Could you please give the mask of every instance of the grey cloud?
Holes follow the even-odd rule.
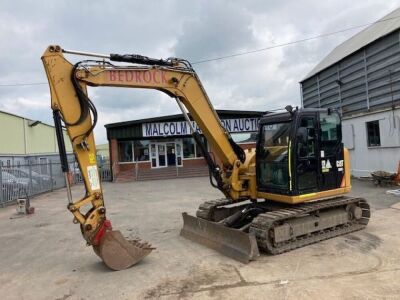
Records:
[[[173,50],[178,57],[183,57],[194,61],[227,54],[234,53],[239,49],[243,49],[256,45],[250,26],[252,21],[252,17],[243,6],[227,1],[215,1],[205,6],[200,7],[197,14],[191,18],[184,21],[182,25],[182,32],[177,39],[176,45]]]
[[[48,44],[58,43],[65,48],[102,53],[135,53],[157,57],[179,56],[192,60],[211,58],[273,45],[376,20],[396,7],[398,3],[393,0],[384,1],[370,0],[354,3],[344,0],[332,1],[267,1],[263,0],[245,1],[187,1],[179,0],[149,1],[115,1],[99,0],[95,2],[79,1],[4,1],[0,4],[0,83],[46,82],[40,57]],[[221,109],[249,109],[266,110],[291,104],[300,105],[300,99],[298,82],[334,47],[355,32],[344,34],[255,54],[209,63],[194,65],[214,105]],[[158,92],[137,90],[97,88],[91,94],[99,112],[99,124],[95,131],[100,143],[105,142],[105,123],[177,113],[178,109],[172,99]],[[0,109],[51,123],[49,91],[47,85],[17,87],[0,87]],[[81,58],[68,57],[74,61]]]

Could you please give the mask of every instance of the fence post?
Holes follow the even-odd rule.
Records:
[[[32,163],[30,160],[28,164],[29,168],[29,184],[28,193],[26,193],[30,196],[32,195],[33,189],[32,174]]]
[[[52,161],[53,160],[49,159],[50,173],[51,190],[53,192],[54,187],[53,184],[53,174],[52,165]]]
[[[3,186],[2,171],[2,164],[0,160],[0,182],[1,186],[0,197],[0,204],[3,208],[5,205],[4,206],[3,192]]]

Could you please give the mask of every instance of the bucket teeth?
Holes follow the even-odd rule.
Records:
[[[134,265],[140,261],[151,252],[155,248],[151,246],[148,242],[144,242],[137,238],[130,240],[124,238],[120,231],[107,231],[102,238],[99,245],[94,248],[95,252],[100,256],[103,261],[110,269],[117,270],[121,270],[126,269]]]
[[[134,246],[144,249],[149,249],[153,250],[157,248],[153,247],[152,246],[152,245],[146,241],[142,241],[141,239],[137,238],[136,238],[132,240],[126,240]]]

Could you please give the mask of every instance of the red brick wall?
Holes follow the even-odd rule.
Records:
[[[151,162],[140,162],[139,164],[138,162],[139,169],[150,169],[151,167]]]
[[[196,159],[183,159],[183,164],[184,168],[186,166],[206,166],[206,162],[203,158],[200,158]]]
[[[122,164],[118,164],[119,168],[119,172],[123,172],[127,171],[132,170],[134,169],[135,163],[120,163]]]
[[[120,163],[119,166],[119,172],[131,171],[135,169],[135,167],[136,163],[132,162],[133,163]],[[151,167],[151,163],[149,162],[139,162],[138,165],[139,169],[150,169]]]
[[[112,139],[109,143],[110,143],[110,161],[113,174],[117,177],[120,172],[131,171],[135,170],[135,163],[119,163],[118,158],[118,143],[116,139]],[[200,166],[206,166],[205,160],[201,158],[196,159],[183,159],[183,166],[191,167]],[[139,162],[138,165],[139,169],[151,169],[151,162]],[[248,144],[240,144],[239,146],[244,149],[255,148],[256,144],[254,143],[250,143]],[[220,164],[219,158],[216,158],[217,163]]]
[[[115,180],[114,176],[116,177],[120,171],[119,169],[118,158],[118,144],[116,139],[111,139],[111,141],[109,141],[110,157],[110,163],[111,169],[113,176],[113,180]]]

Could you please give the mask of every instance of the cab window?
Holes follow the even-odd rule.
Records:
[[[335,112],[329,114],[321,111],[320,116],[321,138],[321,148],[323,148],[325,152],[325,155],[334,155],[336,151],[337,144],[341,141],[341,123],[339,114]]]
[[[262,127],[261,134],[261,139],[258,151],[259,151],[257,160],[258,168],[258,182],[259,186],[271,191],[277,190],[288,190],[289,175],[288,172],[288,152],[290,132],[290,122],[286,122],[282,123],[267,124]]]

